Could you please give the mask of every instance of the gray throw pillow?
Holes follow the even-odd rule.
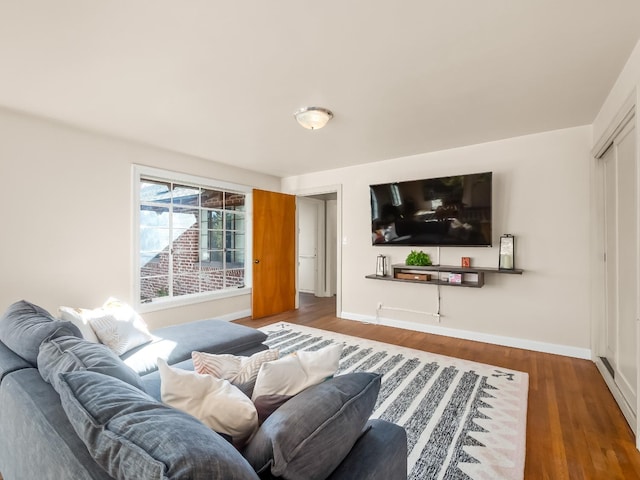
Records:
[[[60,374],[60,394],[62,405],[75,431],[85,444],[95,461],[115,479],[175,480],[179,479],[210,480],[215,478],[242,480],[247,479],[258,480],[257,475],[234,447],[221,437],[192,416],[158,402],[134,387],[118,379],[95,372],[80,371]]]
[[[292,398],[269,416],[243,451],[244,456],[259,474],[267,473],[290,480],[318,480],[327,478],[346,456],[362,433],[363,429],[373,410],[380,388],[381,378],[378,374],[359,372],[339,376],[307,389]]]
[[[37,362],[39,371],[43,379],[52,384],[55,390],[59,392],[59,374],[72,371],[85,370],[94,371],[117,378],[139,389],[144,391],[144,387],[139,376],[118,357],[111,349],[104,345],[91,342],[78,337],[64,336],[55,338],[46,339],[40,346]]]
[[[82,337],[79,329],[70,322],[56,321],[46,310],[27,301],[21,300],[9,306],[0,319],[0,340],[8,347],[34,366],[36,366],[40,345],[45,339],[63,335]]]

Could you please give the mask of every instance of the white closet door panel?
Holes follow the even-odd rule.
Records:
[[[637,306],[637,263],[638,259],[637,218],[637,177],[635,155],[635,140],[634,129],[625,130],[615,141],[618,170],[618,289],[618,348],[616,366],[616,381],[628,402],[635,411],[637,390],[637,341],[636,328]]]
[[[615,157],[615,148],[611,147],[603,157],[605,167],[604,172],[605,208],[605,249],[606,253],[605,282],[606,330],[606,358],[614,369],[616,368],[617,346],[618,336],[617,332],[618,304],[618,294],[617,290],[618,276],[617,268],[618,264],[617,259],[617,165]]]
[[[316,203],[308,199],[298,198],[299,218],[299,256],[312,257],[317,255],[318,217],[318,207]]]
[[[298,225],[299,229],[298,238],[298,285],[299,291],[307,293],[316,293],[317,288],[318,250],[318,219],[319,221],[318,201],[299,197],[298,200]]]

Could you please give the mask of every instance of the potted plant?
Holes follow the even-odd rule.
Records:
[[[422,251],[418,251],[412,250],[405,260],[405,264],[413,266],[428,266],[432,265],[432,263],[429,254]]]

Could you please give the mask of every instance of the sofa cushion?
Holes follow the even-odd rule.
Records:
[[[358,439],[343,462],[335,469],[327,480],[340,479],[362,479],[407,480],[407,435],[403,427],[383,420],[375,419],[367,422],[364,433]]]
[[[270,471],[273,476],[281,476],[289,480],[304,480],[325,479],[342,462],[362,433],[363,428],[372,412],[379,392],[381,376],[377,374],[361,372],[339,376],[307,389],[294,397],[273,413],[262,425],[242,453],[259,474]]]
[[[40,346],[38,358],[38,368],[43,379],[51,384],[58,391],[59,377],[60,373],[82,370],[96,371],[122,380],[137,388],[145,390],[140,377],[130,368],[110,349],[105,345],[94,343],[78,337],[64,336],[45,340]]]
[[[225,440],[192,416],[158,402],[134,387],[118,379],[95,372],[82,371],[61,374],[60,391],[62,405],[73,427],[95,460],[115,479],[176,479],[209,480],[213,478],[244,479],[257,480],[257,476],[242,456]]]
[[[293,397],[293,395],[265,395],[257,397],[253,402],[258,415],[258,423],[260,425],[274,412]]]
[[[36,367],[40,344],[47,338],[59,336],[72,336],[81,337],[80,331],[72,323],[63,321],[56,321],[46,310],[27,301],[21,300],[9,306],[0,319],[0,340],[8,347],[34,366]]]
[[[159,358],[158,362],[161,379],[161,396],[164,403],[192,415],[217,432],[230,436],[235,446],[243,445],[258,427],[258,418],[256,409],[250,399],[227,380],[217,378],[211,375],[171,367],[163,360]]]
[[[266,334],[258,330],[221,320],[207,319],[163,328],[153,331],[154,341],[125,353],[121,358],[141,376],[157,370],[157,359],[162,358],[171,365],[191,358],[192,351],[211,353],[225,353],[246,355],[268,348],[261,343],[267,338]]]

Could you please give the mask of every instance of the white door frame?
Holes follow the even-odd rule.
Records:
[[[300,189],[286,192],[298,196],[310,196],[335,193],[337,202],[336,213],[336,264],[335,268],[336,276],[336,316],[339,317],[342,311],[342,185],[339,184],[330,185]],[[297,280],[296,283],[296,307],[299,307],[299,290]],[[297,238],[296,241],[296,255],[298,254],[297,247]]]

